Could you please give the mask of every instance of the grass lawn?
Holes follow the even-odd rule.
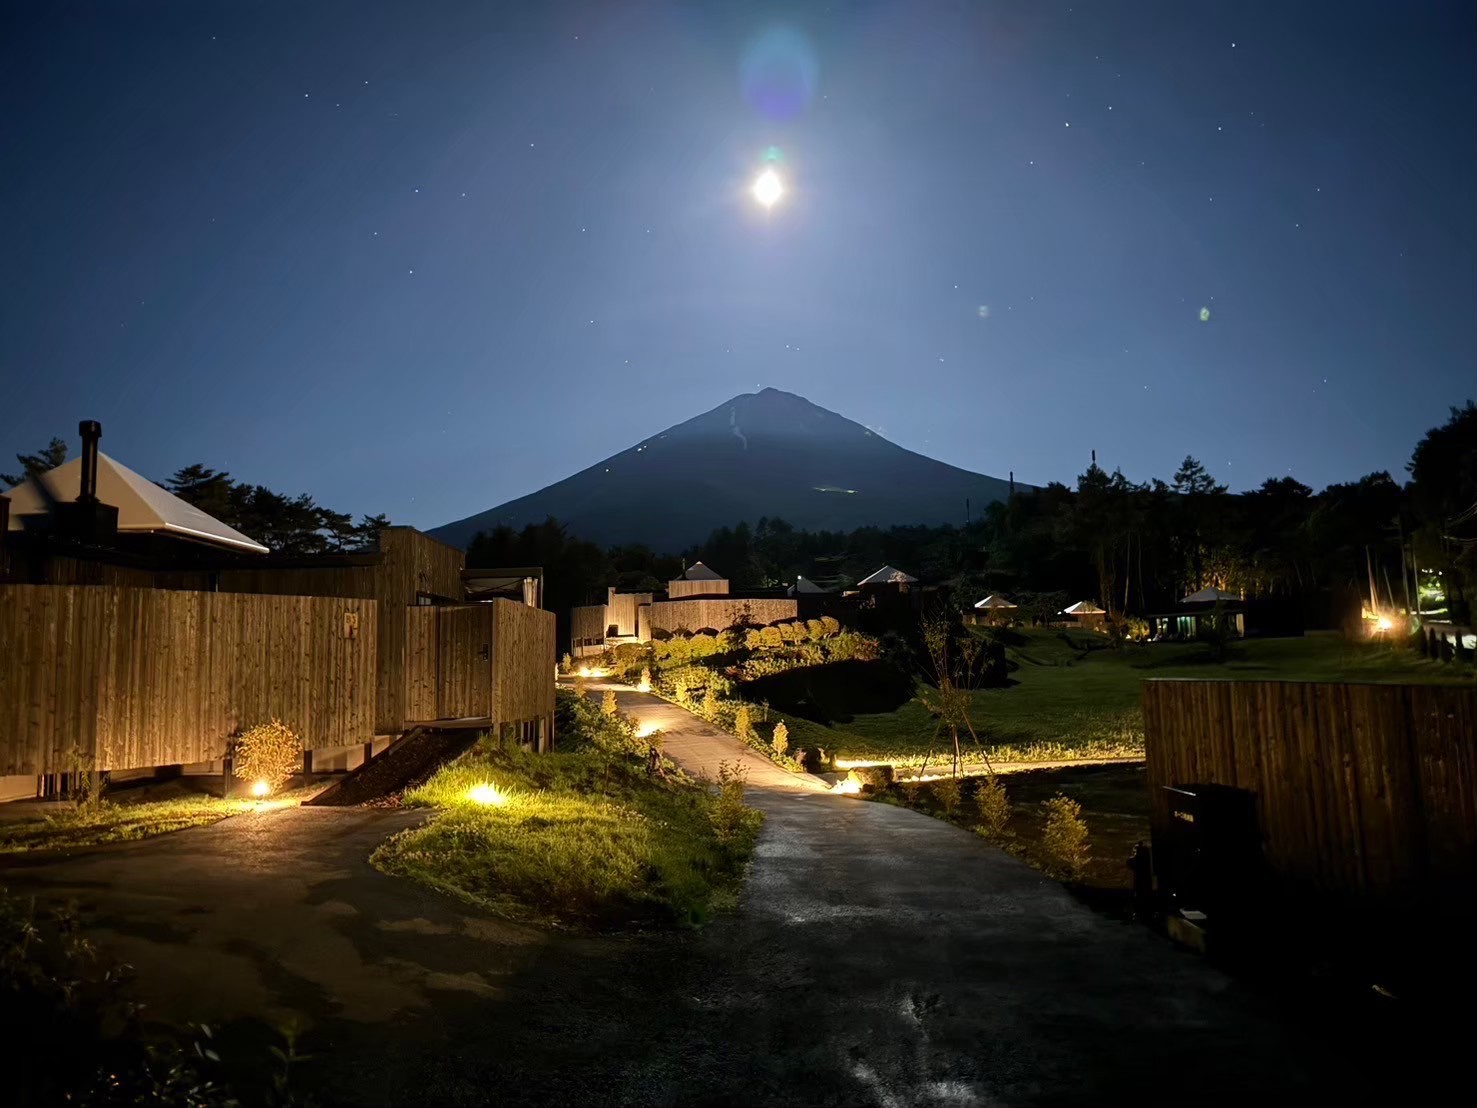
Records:
[[[1209,647],[1199,644],[1150,644],[1113,650],[1105,638],[1091,633],[1017,629],[1002,633],[1009,659],[1016,663],[1010,687],[981,690],[974,695],[974,721],[994,760],[1030,762],[1090,757],[1143,756],[1140,681],[1156,677],[1221,679],[1444,683],[1474,680],[1471,667],[1434,662],[1407,650],[1327,636],[1251,640],[1233,645],[1225,663],[1216,663]],[[857,716],[843,727],[792,726],[797,744],[824,747],[845,759],[917,764],[930,749],[934,722],[917,702],[909,702],[894,712]]]
[[[597,730],[612,727],[593,704],[570,705],[575,695],[561,690],[562,707],[580,718],[574,730],[562,723],[559,742],[574,749],[539,756],[502,748],[487,738],[405,796],[405,804],[439,810],[430,824],[392,836],[370,859],[382,871],[416,879],[501,916],[588,929],[698,925],[735,899],[762,817],[741,804],[741,792],[728,787],[717,794],[669,769],[666,778],[647,774],[644,759],[617,734],[601,739]]]
[[[76,807],[65,802],[35,803],[21,800],[0,811],[0,854],[59,849],[78,849],[116,842],[131,841],[214,822],[236,814],[299,804],[319,791],[321,784],[301,786],[260,802],[246,795],[245,784],[233,798],[226,800],[194,782],[175,781],[116,789],[101,802]]]

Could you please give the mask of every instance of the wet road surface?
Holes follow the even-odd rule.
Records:
[[[621,690],[622,709],[664,726],[667,754],[692,771],[715,775],[720,760],[748,766],[751,801],[768,815],[741,908],[697,933],[589,937],[553,934],[485,917],[415,885],[376,873],[365,859],[383,837],[422,818],[409,812],[305,808],[256,815],[65,859],[29,857],[0,868],[0,885],[76,903],[99,945],[133,964],[151,1011],[170,1020],[210,1020],[243,1040],[290,1019],[306,1027],[301,1085],[326,1103],[853,1104],[1237,1104],[1294,1097],[1351,1102],[1360,1076],[1300,1027],[1201,961],[1136,926],[1096,915],[1038,873],[962,830],[907,810],[833,795],[656,698]]]

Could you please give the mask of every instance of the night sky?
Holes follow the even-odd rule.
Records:
[[[741,392],[767,385],[799,393],[908,447],[960,466],[1031,482],[1073,481],[1095,446],[1100,462],[1137,479],[1166,476],[1191,452],[1236,489],[1289,473],[1316,487],[1387,468],[1399,478],[1416,439],[1477,390],[1477,53],[1471,3],[842,3],[801,5],[221,2],[6,5],[0,20],[0,235],[0,450],[5,457],[100,418],[107,452],[156,479],[195,461],[342,509],[430,527],[536,489]],[[747,190],[767,163],[788,190],[767,213]]]

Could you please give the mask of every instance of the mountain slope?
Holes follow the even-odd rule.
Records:
[[[569,525],[572,534],[604,544],[642,542],[661,552],[674,552],[705,539],[714,528],[769,516],[808,530],[849,530],[866,525],[962,523],[967,498],[977,516],[989,502],[1006,497],[1008,482],[954,467],[903,449],[854,422],[792,394],[770,388],[741,395],[557,483],[503,505],[434,529],[432,535],[464,547],[475,533],[506,524],[517,528],[552,516]]]

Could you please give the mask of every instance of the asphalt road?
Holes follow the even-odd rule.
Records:
[[[1270,1098],[1354,1102],[1365,1085],[1358,1060],[1326,1044],[1330,1037],[1274,1009],[1199,960],[1138,927],[1097,916],[1051,881],[964,831],[906,810],[829,794],[656,699],[622,691],[623,708],[664,724],[669,755],[696,772],[736,759],[749,765],[750,797],[768,816],[741,908],[697,933],[589,937],[553,934],[484,917],[415,885],[375,873],[365,859],[382,837],[420,818],[407,812],[306,808],[238,817],[212,826],[63,859],[32,857],[0,869],[0,885],[76,903],[99,945],[133,964],[150,1010],[164,1019],[214,1022],[230,1042],[260,1044],[267,1027],[295,1021],[310,1055],[296,1083],[326,1103],[818,1104],[937,1105],[1086,1104],[1242,1104]]]

